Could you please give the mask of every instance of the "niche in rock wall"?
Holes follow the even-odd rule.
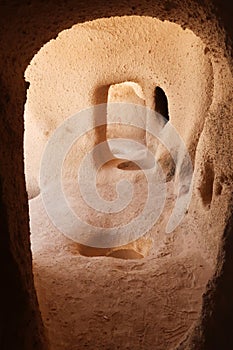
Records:
[[[106,136],[107,140],[118,138],[127,139],[137,141],[132,144],[133,149],[126,147],[124,141],[121,143],[117,143],[118,147],[114,147],[111,142],[108,142],[111,151],[113,155],[117,158],[126,158],[127,160],[127,155],[134,152],[137,153],[137,143],[145,145],[146,143],[146,115],[142,113],[141,118],[141,128],[136,127],[134,118],[137,112],[135,105],[146,106],[145,97],[142,88],[139,84],[134,82],[127,81],[117,84],[111,85],[108,92],[107,117],[107,129]],[[121,104],[125,103],[127,114],[127,109],[131,108],[132,119],[126,123],[124,121],[124,117],[119,110],[122,109],[121,105],[118,109],[116,104]],[[119,167],[123,169],[133,168],[132,164],[124,167],[123,165]],[[128,106],[132,103],[131,107]]]
[[[168,122],[170,118],[169,119],[168,101],[167,97],[163,89],[157,86],[155,89],[155,111],[163,116],[166,122]]]

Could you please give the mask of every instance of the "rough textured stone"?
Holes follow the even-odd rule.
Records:
[[[1,44],[0,65],[0,92],[0,115],[1,144],[0,152],[1,214],[0,212],[1,236],[0,252],[2,281],[1,292],[0,349],[42,349],[46,347],[33,281],[29,238],[27,197],[25,187],[23,157],[23,114],[27,86],[24,81],[24,73],[31,60],[41,47],[63,30],[77,23],[104,17],[128,15],[143,15],[155,17],[162,20],[167,19],[193,31],[203,42],[207,48],[205,52],[211,56],[214,75],[214,89],[210,113],[206,118],[197,148],[198,158],[196,162],[196,188],[202,188],[202,173],[206,167],[207,160],[212,164],[214,175],[214,193],[219,194],[223,188],[224,199],[218,195],[212,200],[210,210],[206,210],[202,220],[206,222],[206,228],[199,240],[206,248],[215,265],[216,256],[220,249],[215,277],[208,285],[209,290],[204,299],[203,310],[195,336],[190,338],[184,346],[185,349],[232,349],[232,337],[231,326],[233,322],[231,310],[233,304],[230,292],[232,288],[232,265],[231,260],[232,234],[232,219],[226,228],[224,236],[223,229],[232,209],[227,205],[232,195],[232,174],[233,170],[232,155],[232,44],[233,37],[232,22],[232,6],[230,0],[222,2],[216,0],[212,2],[192,1],[123,1],[119,3],[114,1],[91,1],[79,2],[70,0],[64,1],[12,1],[1,1],[1,21],[0,40]],[[208,224],[216,228],[215,234],[208,235]],[[210,201],[208,196],[201,199],[197,192],[200,203]]]

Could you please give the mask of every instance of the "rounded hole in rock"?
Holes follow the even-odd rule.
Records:
[[[143,129],[139,133],[132,127],[115,129],[107,123],[105,130],[98,138],[98,128],[93,128],[80,138],[68,151],[64,161],[62,170],[63,190],[70,208],[94,229],[117,227],[120,234],[125,233],[129,238],[128,244],[115,247],[95,247],[86,245],[74,241],[51,222],[43,202],[39,183],[40,163],[45,145],[59,126],[71,116],[97,102],[96,88],[110,86],[108,93],[121,88],[121,101],[128,96],[125,90],[129,90],[139,99],[139,92],[135,93],[136,86],[140,86],[144,96],[139,101],[146,106],[154,107],[154,86],[163,84],[165,80],[163,68],[166,64],[166,89],[169,93],[169,113],[175,125],[180,123],[179,115],[188,115],[194,124],[200,122],[195,103],[199,106],[204,100],[205,92],[210,90],[206,84],[212,79],[207,79],[209,61],[203,55],[203,42],[191,32],[173,23],[159,21],[154,18],[133,16],[97,20],[79,25],[58,34],[58,38],[46,44],[33,59],[25,74],[30,83],[25,110],[25,172],[29,199],[31,237],[35,282],[42,314],[53,348],[60,350],[71,349],[77,345],[92,349],[91,344],[95,343],[95,349],[107,348],[112,341],[112,329],[118,328],[114,336],[114,347],[121,347],[130,332],[129,346],[136,350],[142,346],[152,348],[175,347],[188,333],[200,314],[202,295],[211,272],[210,264],[198,243],[195,216],[185,215],[181,224],[172,234],[166,235],[166,225],[175,204],[174,193],[174,180],[167,184],[166,200],[158,219],[145,233],[136,240],[130,240],[139,225],[146,224],[160,201],[160,188],[155,193],[149,214],[144,216],[143,209],[148,197],[148,184],[142,171],[118,171],[122,163],[130,168],[134,162],[125,160],[128,151],[123,148],[112,152],[114,156],[112,164],[104,164],[95,175],[100,203],[104,198],[111,208],[122,193],[122,201],[129,205],[116,212],[104,212],[88,205],[82,198],[77,181],[77,171],[83,158],[96,144],[96,139],[109,142],[112,137],[129,137],[137,141],[153,152],[154,143]],[[131,203],[124,202],[124,194],[130,194],[128,187],[122,188],[126,192],[117,191],[117,185],[123,178],[133,185],[133,193]],[[173,68],[165,58],[174,52],[177,67],[190,68],[181,70],[174,83]],[[133,229],[125,232],[123,228],[142,213],[142,219],[137,221]],[[198,87],[204,91],[196,91],[195,96],[202,96],[202,101],[188,97],[187,90],[194,91]],[[87,174],[84,188],[93,197],[92,188]],[[109,102],[108,94],[99,94],[98,103]],[[137,35],[130,28],[134,28],[143,39],[139,41],[149,46],[138,45]],[[61,136],[57,150],[51,159],[58,154],[64,140]],[[55,197],[53,209],[60,211],[59,201]],[[143,52],[143,65],[133,65],[132,60],[137,63]],[[67,126],[63,136],[70,134],[74,131]],[[60,219],[65,221],[66,217],[61,210]],[[119,69],[119,62],[124,62],[124,69]],[[128,47],[134,47],[133,51],[128,56]],[[111,118],[107,105],[106,119]],[[192,104],[193,114],[187,112]],[[100,331],[105,321],[105,332]],[[180,91],[182,98],[173,92]],[[147,329],[146,323],[154,326]],[[189,128],[187,122],[182,129]],[[164,311],[169,309],[168,314],[164,316]],[[157,37],[157,47],[153,47]],[[195,84],[196,79],[203,84]],[[69,47],[74,49],[71,55]]]
[[[168,100],[165,92],[161,87],[157,86],[154,93],[154,98],[155,112],[162,116],[164,124],[164,132],[166,135],[166,125],[167,123],[170,119],[169,115]],[[166,175],[166,181],[168,182],[172,180],[175,174],[176,165],[174,160],[170,153],[162,146],[160,151],[156,154],[156,158],[159,163],[162,167]]]
[[[143,257],[143,255],[139,253],[132,249],[121,249],[119,250],[115,250],[108,254],[109,257],[111,257],[123,259],[142,259]]]
[[[157,86],[155,89],[155,111],[160,114],[165,118],[166,122],[170,121],[169,120],[169,116],[168,103],[167,97],[164,91],[161,87]]]
[[[119,164],[118,164],[117,168],[123,170],[130,170],[128,171],[135,170],[140,170],[140,167],[135,163],[131,161],[125,161],[123,162]]]

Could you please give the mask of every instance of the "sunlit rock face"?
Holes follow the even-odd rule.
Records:
[[[112,173],[103,169],[97,187],[102,188],[102,194],[109,191],[106,184],[115,178],[128,177],[133,184],[137,181],[145,181],[142,168],[155,170],[155,165],[149,158],[150,151],[162,168],[167,182],[175,179],[176,193],[179,197],[179,178],[184,179],[187,175],[183,165],[184,155],[180,146],[173,137],[171,128],[167,124],[167,115],[159,119],[155,113],[154,119],[148,117],[147,108],[161,113],[161,90],[165,96],[170,122],[183,142],[192,161],[194,161],[198,138],[204,124],[206,114],[212,101],[213,87],[213,77],[212,66],[209,56],[205,54],[205,45],[192,31],[183,29],[178,25],[167,21],[162,22],[154,18],[143,16],[125,16],[98,20],[77,25],[60,33],[57,39],[51,41],[44,46],[33,59],[25,74],[26,80],[30,82],[25,110],[25,169],[28,192],[30,199],[40,193],[38,178],[42,156],[46,145],[56,128],[73,115],[90,106],[102,103],[106,103],[106,113],[102,126],[98,125],[100,116],[93,114],[90,120],[90,131],[82,136],[67,154],[63,171],[64,190],[73,198],[75,193],[79,193],[77,182],[77,170],[85,154],[94,148],[101,142],[106,142],[105,147],[99,152],[95,151],[93,155],[93,166],[98,168],[112,158],[120,161],[112,163]],[[144,107],[140,115],[140,128],[133,124],[137,114],[131,111],[132,117],[124,126],[124,114],[117,109],[116,103],[135,104]],[[149,238],[145,236],[139,240],[131,238],[134,248],[138,254],[147,255],[150,245],[140,242]],[[159,127],[165,144],[153,135],[153,131]],[[141,191],[137,195],[143,197],[147,188],[141,182]],[[87,207],[85,216],[93,218],[91,209]],[[136,141],[132,146],[125,143],[124,138]],[[134,213],[142,210],[144,203],[133,209]],[[126,223],[127,212],[121,214],[122,223]],[[121,138],[123,142],[114,143],[113,138]],[[149,241],[153,240],[153,232],[150,232]],[[86,184],[86,191],[91,188],[90,184]],[[135,161],[141,162],[138,169]],[[168,142],[171,152],[165,146]],[[112,226],[117,225],[111,219]],[[99,214],[103,221],[104,214]],[[126,247],[118,244],[121,249]],[[76,123],[82,123],[81,118]],[[123,170],[130,170],[126,174]],[[140,145],[145,145],[144,150]],[[146,247],[144,253],[142,247]]]
[[[120,265],[122,276],[130,268],[132,281],[137,281],[133,288],[129,287],[121,302],[128,302],[128,298],[134,298],[142,292],[141,283],[148,289],[151,280],[156,286],[156,296],[149,293],[145,296],[144,305],[151,303],[162,308],[167,308],[167,298],[164,294],[164,288],[171,299],[167,313],[169,321],[161,321],[163,312],[155,312],[156,316],[148,316],[151,323],[155,324],[156,338],[149,331],[144,341],[150,349],[152,345],[157,349],[172,348],[188,333],[201,311],[201,299],[206,283],[213,273],[225,215],[230,192],[225,190],[225,200],[221,207],[222,219],[205,235],[207,222],[218,209],[218,202],[223,190],[222,184],[215,185],[217,176],[213,160],[203,145],[208,139],[208,124],[212,117],[216,100],[216,76],[214,61],[206,44],[190,30],[173,23],[145,16],[125,16],[100,19],[76,25],[60,33],[56,39],[49,42],[36,54],[25,72],[25,79],[30,82],[25,110],[25,169],[28,194],[30,198],[30,211],[32,248],[36,270],[40,264],[52,266],[47,257],[55,254],[61,266],[66,266],[69,260],[69,287],[66,291],[66,298],[70,300],[73,287],[72,282],[76,273],[76,259],[79,259],[79,273],[94,261],[95,271],[91,268],[93,287],[95,291],[100,280],[106,292],[118,298],[118,292],[111,287],[115,282],[111,273],[104,278],[100,271]],[[51,328],[48,322],[49,310],[46,306],[46,298],[54,299],[53,290],[46,297],[40,285],[42,276],[39,272],[36,281],[46,327]],[[75,315],[74,324],[82,319],[84,324],[89,323],[90,311],[87,307],[86,315]],[[158,280],[153,279],[165,265],[168,272]],[[57,285],[57,294],[63,294],[61,289],[54,278],[51,283]],[[137,335],[131,341],[131,347],[137,348]],[[99,307],[99,301],[97,297],[92,300],[95,309]],[[104,307],[109,308],[110,298],[105,298]],[[77,290],[81,296],[83,289],[82,281]],[[167,337],[162,329],[168,330],[173,335]],[[51,341],[59,347],[58,339],[53,337]],[[123,340],[120,336],[114,343],[120,345]],[[102,341],[106,345],[109,341],[107,335]],[[182,330],[178,335],[170,328]],[[57,325],[60,314],[53,318]],[[66,332],[59,337],[66,340]],[[60,152],[65,157],[61,162]],[[133,309],[129,311],[137,318]],[[176,280],[172,282],[175,272]],[[118,285],[123,288],[123,282]]]
[[[67,118],[81,110],[95,104],[111,102],[128,102],[135,103],[155,109],[155,90],[158,85],[164,90],[168,100],[170,117],[171,122],[184,140],[193,159],[198,139],[202,129],[212,100],[213,90],[213,74],[209,55],[205,53],[205,45],[192,31],[183,29],[178,25],[167,21],[163,22],[154,18],[134,16],[125,16],[98,20],[76,25],[70,29],[59,33],[58,37],[45,45],[32,60],[25,74],[26,80],[30,82],[27,102],[25,108],[25,153],[26,175],[29,197],[39,192],[38,179],[40,160],[46,143],[55,129]],[[106,130],[99,128],[92,131],[92,136],[83,138],[80,148],[85,150],[102,140],[106,140]],[[152,149],[158,146],[148,135],[147,143]],[[138,136],[140,140],[145,139],[144,131]],[[94,115],[91,126],[95,127]],[[118,132],[118,138],[122,132],[123,128]],[[120,84],[128,81],[127,85]],[[107,134],[111,135],[109,128]],[[33,146],[34,152],[30,152]]]

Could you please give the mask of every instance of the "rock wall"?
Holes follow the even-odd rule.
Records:
[[[212,101],[213,89],[213,74],[209,51],[205,44],[188,29],[184,30],[178,25],[167,21],[163,22],[151,17],[129,16],[131,17],[114,17],[76,25],[70,29],[59,33],[58,37],[45,45],[32,60],[25,73],[26,80],[30,82],[25,109],[25,159],[27,184],[30,198],[39,191],[37,186],[40,162],[46,143],[55,129],[67,118],[80,111],[96,103],[97,93],[103,86],[107,88],[111,85],[127,81],[132,81],[140,84],[145,96],[146,107],[154,108],[154,94],[156,86],[162,87],[168,98],[171,122],[184,140],[193,159],[199,136],[200,135]],[[99,103],[107,103],[107,96],[103,94],[97,98]],[[91,149],[100,138],[96,135],[92,139]],[[155,140],[151,139],[147,142],[153,149]],[[88,141],[85,137],[82,143],[87,147]]]
[[[133,15],[156,17],[161,20],[168,20],[192,31],[204,44],[205,52],[211,61],[213,73],[213,93],[210,107],[204,118],[201,136],[197,131],[195,162],[195,191],[191,213],[199,208],[202,219],[198,221],[198,242],[206,248],[206,253],[216,267],[215,278],[207,285],[208,294],[204,297],[203,314],[195,330],[182,346],[186,349],[228,349],[233,347],[233,341],[230,328],[225,326],[223,319],[227,314],[227,326],[232,323],[232,297],[228,292],[232,287],[232,267],[229,250],[232,245],[232,220],[225,226],[233,210],[229,205],[232,194],[232,123],[232,46],[233,33],[231,24],[232,10],[230,1],[220,2],[216,0],[212,2],[186,1],[130,1],[118,3],[114,1],[87,1],[78,3],[71,0],[64,2],[20,1],[1,2],[1,27],[0,34],[1,46],[0,63],[1,74],[0,121],[1,137],[0,166],[1,211],[0,215],[1,231],[1,241],[0,250],[2,275],[4,284],[1,290],[2,309],[0,318],[1,349],[45,349],[46,345],[33,282],[29,236],[27,199],[24,176],[23,151],[23,116],[27,85],[24,80],[24,73],[31,60],[44,44],[55,38],[59,33],[75,24],[103,17]],[[99,103],[106,99],[107,90],[104,86],[97,93],[92,103]],[[173,94],[178,94],[173,88],[169,92],[162,86],[171,102]],[[206,188],[210,189],[211,195],[206,193]],[[133,78],[126,76],[124,80]],[[225,295],[224,301],[221,294]]]

